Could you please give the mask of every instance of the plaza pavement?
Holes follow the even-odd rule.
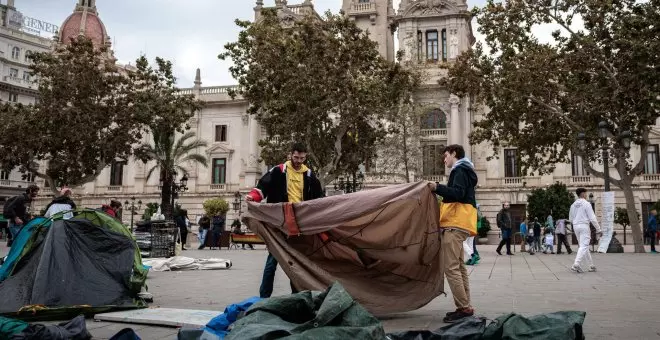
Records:
[[[587,312],[585,331],[587,339],[660,339],[660,254],[593,254],[599,272],[576,274],[569,270],[575,255],[518,254],[514,256],[497,256],[494,246],[479,246],[482,260],[477,266],[469,267],[472,301],[477,313],[490,319],[512,311],[526,315],[566,310],[583,310]],[[230,270],[179,272],[150,272],[147,283],[154,299],[152,306],[223,311],[227,305],[258,294],[261,275],[267,252],[262,248],[254,250],[185,250],[183,256],[206,258],[211,257],[232,259],[233,266]],[[439,297],[420,310],[381,317],[386,331],[414,329],[435,329],[442,326],[442,315],[454,308],[449,289],[445,284],[448,295]],[[95,339],[107,339],[125,327],[131,327],[144,339],[175,339],[176,329],[172,328],[88,321],[88,326]],[[274,295],[290,293],[288,279],[279,268],[275,284]],[[0,254],[6,254],[6,248],[2,242]],[[633,251],[629,245],[625,251]]]

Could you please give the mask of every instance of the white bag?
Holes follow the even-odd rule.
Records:
[[[470,236],[463,242],[464,260],[470,259],[472,257],[473,251],[472,247],[474,238],[474,236]]]

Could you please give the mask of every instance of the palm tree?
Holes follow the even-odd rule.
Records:
[[[188,172],[183,165],[189,162],[199,163],[206,167],[209,164],[207,159],[204,155],[193,152],[198,148],[208,146],[205,141],[195,138],[195,133],[191,131],[185,133],[176,140],[173,132],[164,133],[152,130],[153,140],[153,145],[145,143],[140,146],[138,156],[145,163],[152,159],[157,162],[148,172],[146,178],[147,181],[158,169],[162,183],[161,207],[163,212],[167,217],[172,218],[172,214],[173,210],[170,202],[173,194],[172,189],[177,173],[181,173],[187,176]]]

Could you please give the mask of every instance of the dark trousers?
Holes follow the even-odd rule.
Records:
[[[656,251],[655,244],[656,246],[656,238],[657,234],[656,231],[651,231],[650,233],[649,231],[649,236],[651,247],[651,251]]]
[[[477,245],[477,238],[479,237],[474,237],[473,240],[473,246],[472,244],[473,250],[473,255],[479,256],[479,253],[478,253],[476,245]]]
[[[500,252],[503,246],[506,244],[506,248],[507,254],[511,254],[511,230],[509,229],[502,229],[502,239],[498,247],[497,246],[497,251]]]
[[[274,283],[275,274],[277,269],[278,262],[277,262],[276,258],[269,253],[266,262],[264,269],[262,280],[259,293],[261,298],[269,298],[272,294]],[[291,287],[292,293],[296,293],[297,291],[292,282],[290,283]]]
[[[566,246],[565,247],[568,253],[572,253],[571,247],[570,246],[567,240],[567,236],[564,234],[557,234],[557,253],[561,253],[562,248],[562,244]]]
[[[185,245],[187,241],[188,232],[187,227],[179,227],[181,236],[182,248],[186,246]]]

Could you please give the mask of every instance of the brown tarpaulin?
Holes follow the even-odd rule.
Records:
[[[425,305],[443,292],[444,278],[440,261],[440,244],[438,234],[439,209],[437,200],[424,181],[387,187],[293,204],[248,204],[248,211],[243,220],[249,228],[261,236],[283,269],[298,289],[323,291],[335,281],[339,281],[353,297],[374,314],[382,314],[415,310]],[[285,222],[287,207],[293,209],[295,221],[290,218]],[[296,224],[300,233],[299,237],[296,229]]]

